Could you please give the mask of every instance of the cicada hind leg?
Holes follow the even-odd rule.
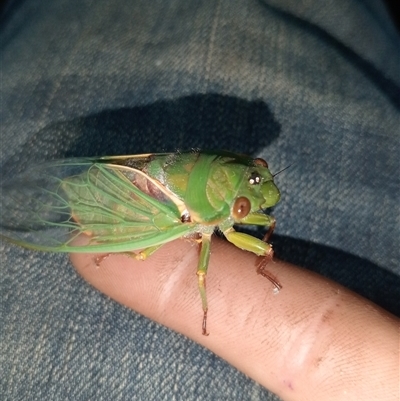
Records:
[[[201,244],[199,262],[197,271],[198,281],[198,286],[202,304],[203,311],[202,332],[203,335],[208,336],[209,334],[207,331],[207,318],[208,306],[206,290],[206,277],[209,263],[210,253],[211,234],[203,234],[201,240]]]
[[[114,254],[118,254],[122,255],[142,261],[146,260],[146,259],[160,248],[163,244],[151,247],[149,247],[144,249],[139,252],[128,252],[108,253],[100,255],[95,258],[95,263],[97,267],[99,267],[101,263],[111,255]]]

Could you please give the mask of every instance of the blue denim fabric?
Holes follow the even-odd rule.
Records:
[[[0,22],[1,66],[0,153],[1,175],[7,177],[39,161],[61,157],[169,151],[188,148],[227,149],[266,158],[273,172],[294,165],[276,178],[283,198],[273,211],[278,221],[274,243],[277,255],[334,279],[399,315],[400,251],[399,169],[400,139],[400,39],[379,0],[341,0],[311,1],[286,0],[154,1],[25,0],[8,2]],[[198,345],[138,315],[103,296],[77,276],[65,255],[36,253],[1,242],[0,391],[2,400],[274,400],[274,396]]]

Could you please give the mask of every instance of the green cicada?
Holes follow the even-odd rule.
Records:
[[[267,240],[275,224],[274,218],[263,213],[263,209],[274,206],[279,200],[280,195],[265,160],[227,152],[188,152],[61,160],[31,167],[27,173],[18,176],[2,185],[1,237],[15,244],[35,250],[55,252],[108,253],[130,253],[139,259],[145,259],[164,244],[178,238],[193,239],[201,243],[200,257],[197,269],[198,283],[204,314],[202,332],[206,335],[207,304],[205,283],[210,253],[211,236],[217,228],[229,241],[238,247],[264,257],[264,262],[272,257],[272,249]],[[269,230],[263,240],[234,230],[234,224],[267,226]],[[281,286],[260,267],[258,272],[270,279],[278,290]],[[83,235],[88,236],[84,246],[77,244],[76,238]]]

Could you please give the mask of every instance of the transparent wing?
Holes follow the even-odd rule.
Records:
[[[73,159],[48,163],[32,168],[26,173],[4,183],[1,189],[1,201],[0,234],[2,238],[19,245],[37,250],[61,252],[127,252],[165,243],[189,233],[194,229],[190,224],[182,223],[178,200],[158,183],[138,169],[112,164],[112,157],[105,160]],[[79,245],[76,240],[82,233],[86,235],[87,240],[84,245]]]

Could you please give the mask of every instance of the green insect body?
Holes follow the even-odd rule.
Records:
[[[197,271],[198,283],[203,309],[202,333],[207,334],[206,324],[208,311],[205,283],[210,253],[211,236],[217,227],[229,241],[238,247],[264,257],[265,264],[272,256],[272,249],[267,241],[275,225],[274,218],[263,213],[263,209],[274,206],[279,200],[280,194],[265,161],[227,152],[190,152],[186,153],[152,154],[81,159],[69,159],[38,165],[2,186],[1,237],[18,245],[41,251],[66,252],[134,253],[136,258],[144,260],[164,244],[178,238],[195,239],[202,243]],[[233,230],[235,224],[257,225],[271,227],[263,240]],[[259,273],[271,280],[277,289],[281,287],[263,268],[261,263]],[[76,239],[83,234],[88,238],[84,245],[78,245]]]

